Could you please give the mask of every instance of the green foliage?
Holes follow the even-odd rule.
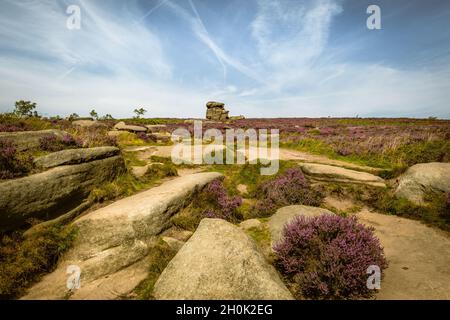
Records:
[[[37,113],[33,113],[33,112],[36,108],[36,103],[29,101],[20,100],[15,102],[15,106],[14,113],[19,116],[23,117],[24,116],[28,116],[30,117],[34,115],[37,116]]]
[[[147,111],[147,110],[141,107],[142,108],[136,109],[133,111],[135,113],[137,118],[139,118],[144,115]]]
[[[93,109],[92,111],[91,109],[90,115],[92,118],[97,119],[99,118],[99,116],[97,112]]]
[[[46,228],[40,232],[29,237],[25,238],[19,233],[1,236],[0,247],[0,299],[10,299],[17,298],[24,293],[26,289],[39,280],[41,276],[52,271],[55,267],[61,255],[71,247],[75,239],[77,233],[75,228],[71,226],[61,226],[59,225]]]
[[[161,240],[149,249],[149,254],[147,260],[149,266],[148,271],[149,272],[147,278],[139,284],[135,290],[135,294],[137,294],[138,299],[145,300],[149,300],[154,299],[153,294],[152,296],[154,286],[158,278],[165,268],[175,255],[176,251],[170,247],[167,243]]]
[[[169,177],[173,177],[178,176],[177,170],[175,166],[171,163],[166,163],[164,164],[152,164],[149,166],[145,175],[146,178],[155,179],[159,179]]]

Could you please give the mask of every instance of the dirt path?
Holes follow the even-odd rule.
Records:
[[[375,228],[375,232],[384,247],[385,252],[389,265],[381,285],[381,290],[377,295],[377,299],[450,299],[450,238],[441,232],[416,221],[398,217],[371,212],[366,209],[356,214],[361,222]]]

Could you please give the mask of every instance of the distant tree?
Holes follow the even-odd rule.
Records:
[[[19,116],[32,116],[35,114],[37,117],[37,112],[35,111],[34,110],[36,107],[36,103],[29,101],[20,100],[15,102],[15,106],[14,113]]]
[[[134,112],[137,116],[137,118],[139,118],[144,115],[144,114],[148,111],[146,110],[145,109],[141,107],[142,108],[136,109],[135,108]]]
[[[69,120],[72,121],[79,118],[79,115],[77,113],[73,113],[69,116]]]
[[[97,118],[99,117],[97,112],[93,109],[90,113],[90,116],[95,119],[99,119]]]
[[[113,115],[107,114],[101,118],[103,119],[101,120],[112,120],[115,119],[111,116]]]

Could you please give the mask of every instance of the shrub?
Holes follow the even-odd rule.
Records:
[[[25,175],[33,169],[33,159],[30,155],[25,153],[21,154],[18,153],[14,144],[8,140],[4,140],[0,139],[0,179],[10,179],[21,176]]]
[[[273,213],[277,208],[288,205],[299,204],[315,206],[319,206],[323,200],[323,194],[312,188],[304,176],[300,168],[290,168],[274,179],[262,183],[257,189],[257,196],[260,200],[255,207],[255,211],[257,211],[260,216],[267,216]]]
[[[53,226],[46,229],[39,233],[29,237],[25,238],[18,233],[3,236],[0,242],[0,299],[7,299],[16,298],[24,293],[25,289],[35,282],[45,273],[51,272],[56,265],[60,255],[69,249],[75,238],[77,230],[72,227]]]
[[[147,178],[155,179],[178,176],[178,173],[176,167],[171,163],[166,163],[162,164],[153,164],[149,166],[145,174],[146,179]]]
[[[382,270],[388,266],[378,239],[373,234],[373,228],[368,228],[357,222],[356,217],[346,218],[335,215],[323,215],[313,218],[301,216],[296,218],[285,227],[282,240],[273,247],[277,257],[276,265],[287,278],[293,291],[297,298],[328,299],[351,299],[363,297],[368,298],[373,292],[367,288],[367,268],[372,265],[376,265]]]
[[[116,137],[108,135],[108,128],[92,127],[87,128],[81,128],[76,130],[72,132],[73,134],[84,147],[89,147],[89,148],[93,147],[110,146],[118,146],[118,142]]]
[[[212,218],[218,218],[223,219],[229,221],[233,221],[239,219],[238,209],[242,204],[242,198],[238,196],[229,196],[227,191],[220,180],[216,179],[207,185],[201,193],[197,199],[196,206],[200,208],[206,208],[203,212],[205,217]]]
[[[51,134],[44,136],[40,140],[40,149],[46,151],[54,152],[59,151],[70,148],[78,148],[82,146],[81,140],[77,139],[70,135],[65,135],[61,138]]]
[[[155,142],[157,141],[156,136],[155,136],[151,134],[147,134],[143,132],[139,132],[138,134],[137,132],[137,137],[145,142]]]

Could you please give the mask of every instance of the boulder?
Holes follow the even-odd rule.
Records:
[[[214,121],[225,121],[229,119],[229,111],[227,111],[226,112],[224,103],[211,101],[206,104],[207,109],[206,118],[206,119]]]
[[[242,221],[239,225],[243,230],[247,230],[255,228],[259,229],[264,225],[257,219],[247,219],[249,220]]]
[[[433,163],[427,163],[417,164],[411,167],[401,176],[395,193],[397,197],[405,198],[417,204],[423,204],[423,196],[428,192],[446,192],[450,191],[450,163],[439,163],[435,162]]]
[[[276,213],[270,217],[268,224],[269,230],[271,235],[272,243],[273,245],[280,240],[285,226],[295,218],[295,217],[300,216],[313,217],[325,214],[335,214],[328,210],[322,208],[300,205],[291,205],[293,206],[288,206],[278,209]]]
[[[84,128],[99,127],[107,127],[107,125],[98,121],[90,120],[77,120],[72,122],[72,125]]]
[[[350,183],[364,184],[382,187],[386,186],[383,179],[370,173],[353,170],[335,166],[322,164],[312,163],[298,163],[304,173],[318,180],[326,181]]]
[[[23,225],[30,218],[36,218],[45,220],[52,219],[67,212],[80,205],[94,187],[103,183],[113,180],[125,167],[123,159],[120,155],[80,164],[63,166],[57,167],[44,172],[21,178],[0,183],[0,231],[12,230]]]
[[[146,125],[145,127],[152,133],[166,132],[167,128],[167,126],[165,125]]]
[[[117,123],[114,127],[115,130],[125,131],[134,132],[147,132],[147,128],[145,127],[137,126],[133,125],[129,125],[125,124],[126,123],[122,121],[122,122]]]
[[[47,136],[52,135],[56,136],[62,139],[67,133],[63,131],[54,129],[48,130],[34,131],[12,132],[0,132],[0,139],[8,140],[15,144],[17,151],[24,151],[32,149],[38,149],[40,146],[40,142],[42,138]]]
[[[37,167],[46,169],[55,167],[63,165],[68,165],[84,163],[92,161],[97,160],[103,159],[115,156],[120,154],[120,149],[115,147],[109,147],[107,146],[105,147],[70,149],[52,153],[48,155],[36,158],[34,162]]]
[[[107,206],[91,212],[76,220],[73,224],[77,229],[77,237],[73,246],[62,258],[55,271],[43,277],[42,281],[32,287],[22,299],[117,299],[127,295],[147,277],[149,271],[146,258],[150,249],[159,238],[159,234],[170,226],[170,217],[184,207],[188,205],[196,192],[215,179],[222,177],[221,173],[209,172],[180,177],[166,182],[159,186],[117,201]],[[81,288],[70,293],[66,286],[67,276],[67,266],[76,265],[81,269]]]
[[[219,219],[203,219],[194,234],[184,245],[161,274],[155,285],[153,293],[156,299],[193,300],[217,299],[234,300],[264,300],[293,299],[291,294],[287,289],[274,269],[264,258],[253,241],[240,229],[227,221]]]

